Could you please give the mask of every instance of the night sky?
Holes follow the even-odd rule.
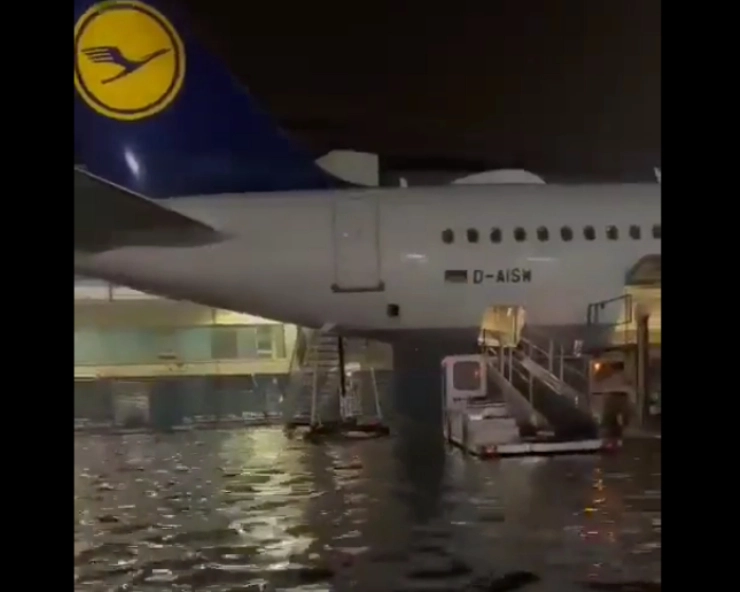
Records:
[[[605,180],[652,179],[652,167],[660,164],[661,37],[660,4],[657,0],[536,0],[432,2],[338,2],[181,0],[188,7],[199,34],[288,130],[318,152],[340,147],[374,151],[394,159],[430,157],[469,160],[486,167],[522,166],[538,173],[601,178]]]

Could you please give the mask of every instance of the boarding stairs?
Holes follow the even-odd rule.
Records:
[[[567,352],[563,346],[551,340],[547,340],[543,348],[533,340],[521,337],[518,346],[511,354],[525,371],[547,386],[554,392],[571,400],[576,406],[585,410],[589,410],[589,392],[590,384],[588,358],[577,352]]]
[[[291,363],[290,376],[284,410],[286,424],[305,425],[315,425],[321,423],[321,420],[335,422],[339,420],[339,357],[337,336],[330,333],[308,329],[300,329],[297,335],[297,339]]]
[[[502,364],[504,359],[503,355],[495,355],[487,354],[488,377],[494,387],[493,391],[498,393],[498,396],[489,394],[490,403],[504,407],[509,415],[515,419],[519,428],[523,434],[533,433],[549,427],[547,421],[538,413],[529,400],[518,390],[514,387],[506,372],[511,372],[511,366]]]
[[[291,361],[290,376],[283,408],[284,423],[288,429],[303,426],[313,428],[330,427],[345,428],[351,425],[377,425],[382,423],[383,418],[374,368],[364,368],[361,361],[368,345],[366,340],[341,338],[332,332],[300,328]],[[344,381],[342,378],[344,365]]]
[[[489,340],[484,340],[483,350],[488,359],[489,375],[492,381],[499,386],[512,413],[520,423],[528,415],[536,428],[549,428],[559,437],[570,439],[587,439],[596,437],[599,430],[597,421],[591,411],[587,387],[589,383],[588,375],[578,375],[565,352],[553,342],[548,342],[547,347],[541,347],[525,339],[520,339],[517,348],[491,345]],[[571,381],[583,385],[582,390],[575,387]],[[570,380],[566,380],[566,374],[572,374]]]

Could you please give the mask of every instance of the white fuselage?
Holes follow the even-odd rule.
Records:
[[[194,197],[178,198],[158,203],[214,227],[226,237],[219,243],[196,247],[126,247],[92,255],[76,253],[76,271],[154,293],[313,327],[329,324],[347,332],[372,333],[478,328],[485,308],[495,305],[524,306],[529,325],[575,325],[584,323],[588,304],[622,294],[626,273],[642,256],[661,253],[661,241],[652,235],[652,226],[661,224],[660,185],[500,185]],[[498,281],[501,270],[527,271],[529,281]],[[468,282],[445,281],[445,270],[468,271]],[[571,228],[573,240],[561,239],[561,227]],[[595,239],[587,240],[583,233],[586,226],[594,227]],[[541,240],[536,233],[541,226],[549,231],[549,240]],[[467,229],[478,231],[478,242],[468,242]],[[491,242],[491,229],[500,229],[501,242]],[[441,236],[449,228],[455,239],[447,245]],[[526,230],[526,239],[514,240],[517,227]],[[640,227],[640,239],[630,237],[630,226]],[[616,227],[618,239],[608,238],[607,227]],[[389,315],[388,305],[398,306],[398,316]]]

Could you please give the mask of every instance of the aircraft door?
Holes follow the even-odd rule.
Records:
[[[381,291],[385,288],[381,278],[380,265],[379,222],[379,208],[376,196],[363,196],[359,197],[343,197],[336,200],[333,207],[334,271],[334,282],[331,287],[334,292],[368,292]]]

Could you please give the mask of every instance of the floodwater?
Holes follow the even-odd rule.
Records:
[[[616,455],[479,462],[445,449],[435,433],[418,430],[394,438],[315,445],[287,439],[278,428],[162,435],[78,436],[75,442],[75,589],[101,591],[199,591],[348,590],[377,591],[466,590],[525,591],[618,590],[628,582],[642,582],[635,590],[660,590],[661,516],[660,440],[632,441]]]

